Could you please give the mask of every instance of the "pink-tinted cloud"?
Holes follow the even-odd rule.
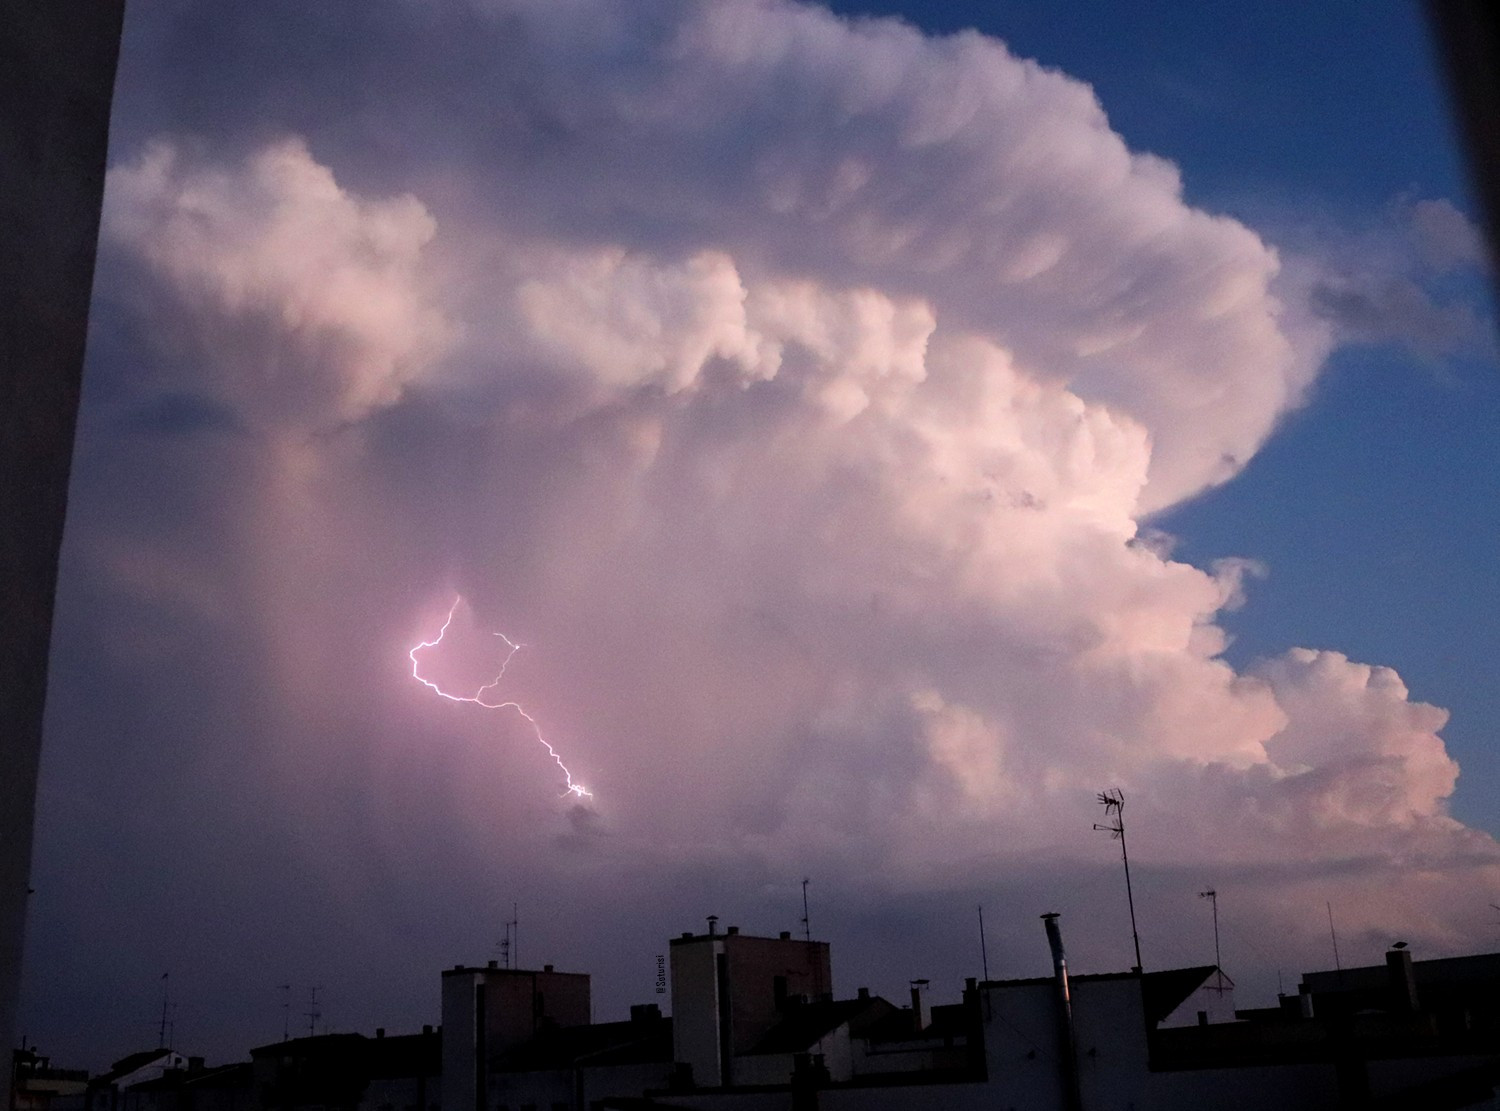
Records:
[[[1299,647],[1241,674],[1223,660],[1222,612],[1246,602],[1242,561],[1201,568],[1175,560],[1149,515],[1235,475],[1302,395],[1332,339],[1303,306],[1281,304],[1276,253],[1246,226],[1187,206],[1171,165],[1127,149],[1087,87],[973,34],[934,41],[895,23],[846,24],[810,7],[751,1],[653,8],[554,1],[482,4],[479,27],[533,60],[504,79],[455,78],[480,107],[457,127],[494,144],[457,147],[391,189],[354,184],[317,143],[286,139],[227,153],[168,136],[125,156],[111,174],[106,229],[114,270],[136,279],[101,291],[139,329],[141,370],[110,403],[124,411],[182,392],[212,400],[242,435],[185,439],[161,453],[122,447],[130,474],[165,484],[188,507],[170,524],[100,502],[83,546],[107,596],[221,630],[238,666],[194,682],[253,692],[244,763],[318,839],[331,890],[357,908],[383,867],[421,883],[467,868],[541,872],[616,898],[675,876],[839,873],[865,895],[1036,881],[1108,854],[1088,828],[1096,789],[1124,787],[1146,872],[1236,875],[1246,917],[1306,939],[1295,908],[1336,894],[1361,908],[1362,922],[1453,946],[1469,935],[1457,893],[1500,875],[1497,846],[1446,815],[1456,770],[1440,739],[1444,711],[1412,701],[1394,672]],[[529,646],[506,676],[598,798],[585,810],[560,801],[556,773],[523,728],[424,697],[404,653],[438,623],[457,588],[482,622]],[[1377,906],[1370,889],[1411,882],[1421,904]],[[1084,924],[1082,946],[1115,959],[1099,925]],[[554,140],[514,146],[518,118]]]

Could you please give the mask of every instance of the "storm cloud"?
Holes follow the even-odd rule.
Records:
[[[846,947],[881,954],[882,922],[914,905],[1001,892],[1016,921],[1097,893],[1110,848],[1088,829],[1097,789],[1124,788],[1162,960],[1185,941],[1169,907],[1204,876],[1236,877],[1239,921],[1307,954],[1325,898],[1338,898],[1352,936],[1408,936],[1440,949],[1471,943],[1464,892],[1500,878],[1500,846],[1446,813],[1458,770],[1439,737],[1446,712],[1414,701],[1393,671],[1302,646],[1238,672],[1225,661],[1221,614],[1245,603],[1250,564],[1177,562],[1153,516],[1235,476],[1304,396],[1337,336],[1322,305],[1281,283],[1278,253],[1247,226],[1187,205],[1172,164],[1128,149],[1088,87],[973,33],[932,39],[893,21],[848,22],[792,3],[488,2],[465,5],[369,4],[349,51],[321,50],[350,18],[203,4],[140,18],[125,87],[157,86],[126,125],[109,181],[96,329],[68,557],[39,874],[82,857],[136,957],[111,990],[171,955],[152,939],[162,905],[216,904],[177,940],[207,970],[217,940],[244,939],[228,978],[243,995],[292,975],[334,977],[360,1017],[433,993],[438,966],[479,957],[516,890],[555,912],[550,942],[621,1005],[633,989],[604,938],[623,928],[642,954],[701,910],[789,918],[794,876],[839,877]],[[595,798],[562,798],[557,771],[517,717],[444,702],[412,680],[407,649],[432,636],[458,594],[466,644],[496,630],[522,644],[500,694],[524,702]],[[1128,965],[1128,936],[1113,910],[1079,921],[1070,946],[1100,968]],[[393,987],[371,988],[338,961],[352,936],[362,965],[402,963]],[[260,75],[248,73],[245,46],[293,28],[297,40]],[[101,945],[76,896],[39,915]],[[110,785],[133,792],[140,808],[100,820]],[[192,35],[204,60],[174,68]]]

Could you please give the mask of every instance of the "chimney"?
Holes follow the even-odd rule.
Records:
[[[708,929],[708,936],[717,936],[717,931],[718,915],[710,915],[707,917]]]
[[[790,931],[784,930],[778,934],[780,940],[790,940],[792,935]]]
[[[554,972],[554,964],[544,964],[543,969],[543,973],[550,973]]]
[[[1077,1058],[1076,1032],[1073,1021],[1066,956],[1058,922],[1059,915],[1054,912],[1042,915],[1054,964],[1055,989],[1058,1008],[1059,1052],[1058,1056],[1066,1111],[1082,1111],[1082,1097]]]
[[[735,925],[728,926],[726,931],[728,935],[737,935],[739,932],[739,927]]]
[[[1411,954],[1403,943],[1386,952],[1387,976],[1392,1010],[1398,1013],[1410,1014],[1418,1009],[1417,991]]]
[[[859,987],[857,990],[857,998],[860,1000],[868,1000],[870,997],[870,992],[868,987]]]
[[[915,1032],[919,1033],[927,1028],[931,1023],[930,1005],[927,1000],[926,991],[929,981],[925,979],[918,979],[910,982],[911,1006]]]
[[[493,959],[487,961],[486,968],[492,970],[498,968],[498,961]]]
[[[375,1033],[376,1039],[383,1039],[386,1034],[386,1029],[382,1027],[380,1028],[376,1028]]]

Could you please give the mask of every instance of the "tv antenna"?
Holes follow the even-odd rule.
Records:
[[[1124,793],[1117,787],[1097,793],[1097,800],[1105,809],[1107,824],[1094,824],[1093,830],[1109,832],[1113,839],[1119,840],[1121,844],[1136,964],[1133,971],[1140,973],[1143,967],[1141,957],[1134,905],[1123,819]]]
[[[1225,989],[1221,965],[1219,929],[1217,914],[1217,893],[1215,889],[1211,888],[1198,893],[1199,897],[1209,899],[1212,905],[1215,948],[1215,961],[1216,979],[1215,990],[1222,994]]]
[[[309,1021],[309,1038],[316,1035],[316,1026],[318,1019],[322,1017],[321,1012],[318,1006],[317,996],[320,986],[314,985],[310,987],[309,1009],[305,1014]]]
[[[292,985],[288,983],[279,986],[283,996],[282,1002],[283,1016],[283,1041],[289,1040],[290,996]]]
[[[804,937],[807,942],[811,943],[810,923],[808,897],[808,889],[810,882],[809,878],[804,877],[801,882],[802,890],[803,914],[801,921],[804,927]]]
[[[513,902],[513,910],[512,917],[506,924],[506,941],[504,945],[504,951],[507,960],[506,968],[519,968],[518,929],[519,922],[518,915],[518,902]]]

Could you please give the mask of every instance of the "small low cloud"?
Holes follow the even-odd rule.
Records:
[[[1474,223],[1447,199],[1393,202],[1380,225],[1360,230],[1327,228],[1298,247],[1291,261],[1287,283],[1289,297],[1330,329],[1330,342],[1345,344],[1397,344],[1433,365],[1487,351],[1493,346],[1491,324],[1484,309],[1484,286],[1475,280],[1487,265],[1482,237]]]
[[[1478,225],[1446,198],[1418,200],[1411,207],[1410,227],[1412,239],[1419,256],[1428,267],[1439,272],[1465,268],[1488,269],[1489,261],[1482,233]]]
[[[1435,359],[1472,350],[1484,334],[1483,325],[1472,305],[1466,302],[1441,302],[1411,278],[1374,273],[1346,273],[1323,279],[1311,289],[1310,299],[1314,314],[1333,325],[1344,343],[1397,343],[1426,358]]]

